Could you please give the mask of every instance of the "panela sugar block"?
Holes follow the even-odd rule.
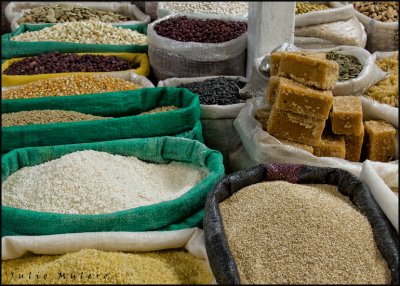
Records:
[[[352,162],[358,162],[360,161],[362,148],[364,137],[364,125],[362,125],[361,132],[358,134],[350,135],[346,135],[345,137],[346,153],[345,159]]]
[[[274,76],[278,75],[278,71],[282,54],[284,53],[282,52],[275,52],[270,55],[270,76]]]
[[[279,63],[279,67],[277,75],[283,77],[290,78],[298,82],[311,87],[315,87],[319,89],[328,90],[333,89],[337,82],[339,74],[339,65],[334,61],[315,56],[311,56],[304,53],[288,52],[283,52]]]
[[[362,116],[363,118],[361,100],[359,96],[336,96],[333,98],[333,102],[332,111],[330,117],[331,121],[332,131],[334,134],[343,135],[352,135],[361,133],[362,125]]]
[[[313,154],[314,150],[314,147],[312,146],[299,143],[288,140],[281,138],[275,138],[278,139],[282,144],[289,145],[295,147],[300,148],[312,154]]]
[[[330,157],[345,158],[346,152],[345,139],[343,135],[338,135],[328,134],[324,132],[321,138],[321,142],[319,146],[315,146],[314,149],[314,155],[320,157]]]
[[[319,119],[327,119],[333,102],[333,96],[331,91],[321,91],[313,89],[289,79],[284,78],[280,78],[274,94],[274,102],[275,108]]]
[[[277,88],[281,78],[277,76],[272,76],[269,78],[268,89],[266,98],[266,102],[267,102],[272,105],[274,102],[275,101]]]
[[[395,155],[395,143],[396,129],[390,124],[384,121],[378,120],[380,121],[370,120],[370,121],[364,121],[365,131],[363,151],[365,159],[374,161],[387,162],[392,160]]]
[[[281,138],[300,143],[313,146],[319,145],[321,138],[321,136],[325,126],[325,120],[321,119],[318,119],[298,114],[291,112],[278,109],[273,106],[269,118],[267,122],[267,132],[272,135]]]

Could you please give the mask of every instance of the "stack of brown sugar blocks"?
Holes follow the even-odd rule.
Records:
[[[257,112],[256,117],[265,117],[261,121],[265,130],[283,143],[301,148],[319,157],[334,157],[341,158],[354,162],[367,159],[384,162],[390,161],[394,157],[395,149],[395,138],[396,130],[389,123],[382,121],[367,121],[363,124],[363,117],[361,99],[357,96],[339,96],[333,97],[332,90],[338,81],[339,67],[337,63],[326,59],[325,53],[278,52],[271,55],[271,62],[269,87],[266,99],[272,106],[270,113]]]

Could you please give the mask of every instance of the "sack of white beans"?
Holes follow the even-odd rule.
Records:
[[[376,51],[393,51],[398,50],[399,41],[398,40],[399,35],[398,30],[398,17],[399,9],[398,2],[361,2],[354,2],[355,10],[355,15],[365,28],[367,35],[366,49],[372,53]],[[330,2],[333,7],[341,8],[348,5],[349,2]],[[391,10],[390,18],[387,11]],[[392,5],[392,9],[388,8]]]
[[[237,21],[237,18],[231,16],[213,15],[192,15],[185,13],[177,13],[158,20],[150,24],[147,31],[148,41],[148,53],[153,72],[157,80],[162,80],[173,77],[195,77],[219,75],[229,75],[244,76],[245,72],[247,37],[247,23],[244,21]]]
[[[329,2],[321,2],[320,4],[316,2],[296,2],[295,30],[295,38],[294,42],[298,47],[305,48],[328,48],[334,46],[344,45],[365,47],[367,39],[363,26],[355,16],[355,12],[351,4],[341,7],[335,7]]]
[[[53,235],[29,236],[7,236],[2,238],[2,284],[9,284],[29,282],[36,284],[62,282],[66,284],[86,283],[95,284],[193,284],[210,284],[214,279],[209,265],[204,242],[204,231],[198,228],[187,228],[187,229],[167,231],[129,232],[115,232],[73,233]],[[33,277],[28,272],[35,273]]]
[[[243,99],[238,98],[240,88],[238,85],[236,94],[231,94],[224,96],[223,92],[233,92],[233,90],[227,88],[228,83],[223,80],[218,83],[212,82],[204,83],[208,80],[222,78],[219,76],[211,76],[207,77],[183,78],[173,78],[167,79],[158,83],[158,87],[166,86],[177,87],[193,83],[203,83],[201,89],[205,91],[208,95],[212,94],[225,104],[206,104],[202,103],[206,96],[204,94],[200,95],[200,107],[201,113],[200,118],[203,130],[203,134],[204,142],[209,148],[218,150],[223,154],[226,173],[230,173],[231,169],[229,160],[230,154],[240,148],[241,144],[240,138],[233,126],[233,122],[245,104]],[[244,84],[247,82],[247,78],[234,76],[223,76],[222,79],[236,79]],[[217,91],[220,87],[225,89],[223,90]]]
[[[150,21],[150,16],[146,15],[134,5],[130,3],[118,2],[75,2],[61,1],[59,2],[10,2],[5,9],[6,16],[11,24],[11,30],[14,31],[19,28],[22,23],[21,20],[30,11],[35,8],[53,5],[68,5],[69,9],[76,7],[77,8],[86,8],[112,12],[131,19],[122,21],[116,21],[108,22],[112,19],[104,21],[114,24],[123,25],[144,24],[148,24]],[[39,23],[58,23],[57,18],[52,19],[51,22],[46,18],[48,16],[47,13]],[[37,23],[29,22],[34,20],[29,20],[24,23],[31,25],[39,24]],[[62,13],[59,17],[66,17],[66,14]]]

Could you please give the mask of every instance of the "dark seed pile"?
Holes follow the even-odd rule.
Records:
[[[4,72],[4,74],[11,75],[29,75],[49,73],[76,72],[106,72],[127,70],[137,68],[127,60],[114,56],[109,56],[86,54],[87,55],[69,54],[64,54],[57,52],[43,54],[38,56],[28,57],[20,61],[12,63]]]
[[[236,104],[244,101],[240,96],[239,89],[243,88],[245,84],[236,79],[231,79],[223,77],[217,77],[219,78],[209,79],[202,82],[196,82],[187,84],[183,84],[178,87],[188,88],[192,92],[199,95],[200,104],[209,105],[217,104],[218,105],[227,105]]]
[[[232,21],[228,22],[215,19],[190,19],[183,15],[182,17],[170,18],[155,25],[154,29],[158,35],[178,41],[185,42],[216,43],[220,43],[232,40],[238,37],[247,31],[247,22]]]
[[[344,55],[333,51],[326,54],[326,58],[329,60],[333,60],[338,63],[339,67],[339,76],[338,80],[341,81],[345,81],[353,78],[357,78],[357,77],[363,68],[363,66],[355,56],[349,55]]]

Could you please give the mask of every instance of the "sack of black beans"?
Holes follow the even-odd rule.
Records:
[[[398,50],[399,41],[398,39],[399,35],[398,30],[399,29],[398,22],[399,5],[397,1],[389,2],[364,2],[361,1],[353,3],[355,10],[355,15],[365,28],[367,35],[366,49],[372,53],[376,51],[394,51]],[[340,8],[352,2],[331,2],[332,7]]]
[[[353,46],[366,47],[367,36],[363,26],[356,17],[352,5],[346,5],[342,7],[334,7],[332,2],[296,2],[295,30],[295,37],[294,44],[302,48],[328,48],[334,46],[344,45]]]
[[[266,103],[264,97],[259,97],[247,100],[245,105],[237,117],[233,124],[241,139],[243,145],[252,162],[259,164],[270,162],[273,163],[290,163],[307,164],[315,166],[340,168],[350,172],[359,177],[362,167],[362,163],[349,161],[345,159],[334,157],[316,157],[313,150],[304,149],[299,146],[288,145],[284,143],[264,130],[263,125],[256,118],[256,112],[260,111],[269,112],[272,108],[270,104]],[[398,152],[397,149],[390,162],[375,162],[376,169],[379,175],[389,187],[396,187],[398,184]],[[396,149],[398,139],[396,135],[394,144]],[[305,144],[299,144],[304,148]]]
[[[399,253],[398,234],[374,199],[368,187],[352,174],[340,169],[291,164],[262,164],[227,176],[217,184],[207,198],[205,210],[204,227],[206,248],[211,268],[218,284],[375,284],[391,284],[395,285],[399,283]]]
[[[209,265],[204,242],[204,231],[196,227],[186,229],[166,231],[112,232],[77,233],[53,235],[29,236],[7,236],[3,238],[2,253],[2,284],[8,284],[30,282],[35,284],[63,282],[65,284],[87,283],[96,284],[209,284],[215,280]],[[36,274],[29,277],[29,272]]]
[[[109,92],[99,92],[92,94],[79,94],[67,96],[50,96],[38,98],[2,99],[2,117],[8,114],[16,114],[29,111],[34,112],[45,110],[71,111],[98,117],[97,120],[83,120],[66,122],[58,118],[57,113],[51,116],[43,116],[40,124],[32,121],[39,116],[32,114],[18,117],[14,124],[2,127],[1,149],[3,154],[17,148],[40,146],[60,145],[95,142],[131,138],[143,138],[161,136],[187,136],[192,139],[202,141],[202,132],[200,120],[200,109],[198,96],[185,89],[181,89],[170,87],[162,88],[142,88],[134,90],[129,90]],[[166,110],[152,114],[141,114],[162,107]],[[25,124],[16,124],[20,122]]]
[[[46,23],[56,23],[87,20],[94,19],[112,24],[124,25],[143,24],[147,24],[151,21],[150,16],[145,14],[133,4],[126,2],[70,2],[66,1],[54,2],[13,2],[8,4],[5,10],[6,17],[11,22],[11,30],[14,31],[20,27],[20,25],[25,23],[30,25],[34,25]]]
[[[245,76],[246,60],[247,56],[246,52],[247,42],[247,23],[244,21],[237,21],[236,17],[217,15],[193,15],[182,13],[177,13],[163,18],[151,23],[148,27],[148,51],[150,63],[154,74],[157,80],[162,80],[173,77],[195,77],[221,75],[228,75]]]
[[[372,119],[385,120],[397,128],[399,123],[398,94],[399,96],[398,73],[398,52],[376,52],[371,55],[375,64],[379,61],[381,66],[377,68],[381,69],[381,67],[386,70],[382,70],[387,73],[386,77],[382,79],[368,90],[366,90],[361,98],[364,117],[368,119]]]
[[[201,113],[200,118],[202,125],[204,142],[209,148],[218,150],[223,154],[226,173],[230,173],[231,170],[229,157],[231,153],[236,151],[241,145],[240,139],[236,131],[233,126],[233,122],[244,105],[244,100],[240,95],[240,89],[247,81],[245,77],[231,76],[210,76],[208,77],[182,78],[171,78],[159,82],[158,86],[186,87],[192,92],[199,95],[200,101],[200,107]]]
[[[2,155],[2,236],[15,235],[42,235],[84,232],[173,230],[202,226],[204,206],[207,194],[224,175],[222,156],[218,151],[209,149],[203,144],[195,140],[166,136],[164,137],[141,138],[77,144],[20,148]],[[15,180],[25,183],[15,185]]]

